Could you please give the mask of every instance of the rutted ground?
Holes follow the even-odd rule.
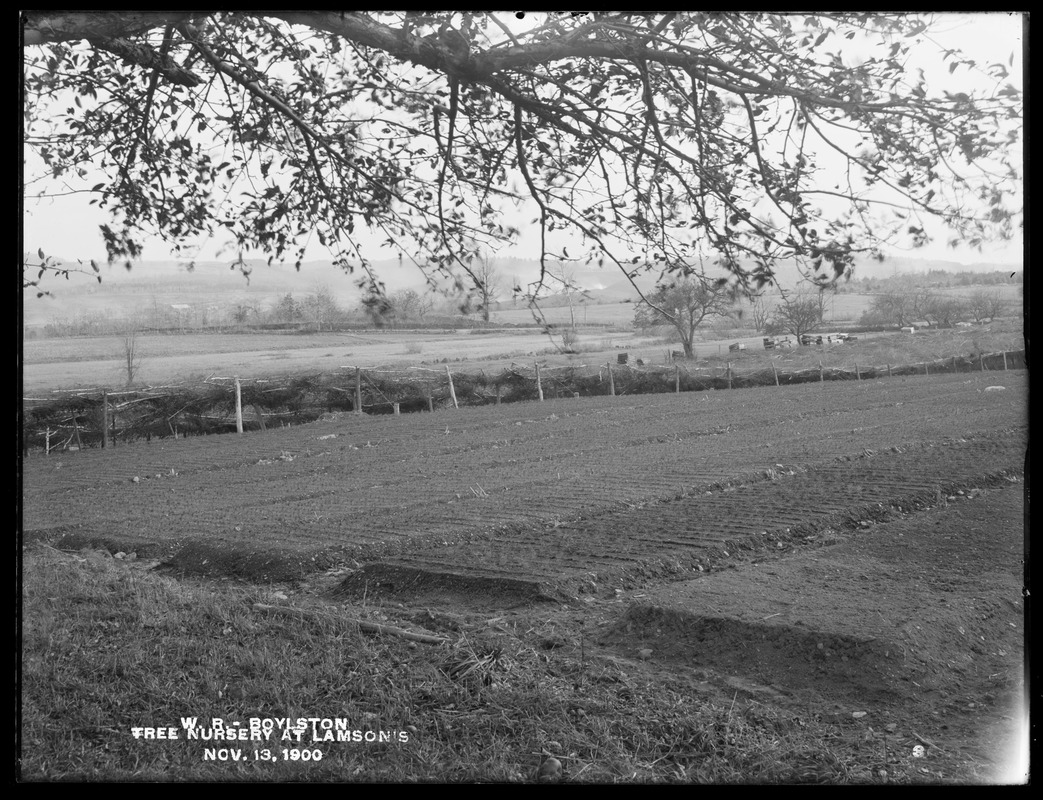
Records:
[[[429,544],[399,557],[370,563],[351,577],[348,586],[369,594],[381,589],[402,592],[434,584],[493,587],[500,580],[503,590],[530,595],[584,592],[639,586],[649,581],[707,570],[743,551],[780,550],[835,541],[835,527],[870,525],[869,520],[883,520],[963,486],[969,489],[1018,473],[1025,444],[1022,434],[1008,433],[993,436],[890,448],[880,452],[866,450],[854,457],[811,465],[780,466],[720,485],[699,485],[673,498],[624,505],[575,520],[534,526],[512,525],[470,541],[453,545]]]
[[[1015,431],[1013,464],[1000,461],[982,471],[1021,466],[1016,431],[1025,431],[1025,375],[1007,373],[681,394],[547,402],[381,418],[344,416],[302,427],[240,437],[205,437],[30,459],[24,463],[25,531],[51,542],[114,544],[146,554],[170,556],[182,550],[231,554],[220,567],[248,576],[286,579],[340,563],[398,554],[429,543],[463,542],[504,531],[566,524],[625,508],[699,492],[725,482],[805,470],[871,450],[878,455],[934,443]],[[920,463],[908,462],[909,474],[894,477],[918,485]],[[984,391],[988,385],[1007,385],[1004,391]]]

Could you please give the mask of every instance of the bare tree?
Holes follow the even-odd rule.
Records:
[[[434,309],[434,300],[429,295],[421,294],[414,290],[401,290],[389,296],[387,306],[383,313],[384,323],[397,324],[412,322],[425,322],[427,315]]]
[[[750,307],[745,315],[747,317],[748,323],[755,331],[765,331],[771,316],[771,311],[765,303],[762,295],[756,295],[750,299]],[[742,309],[736,314],[743,316]]]
[[[814,331],[821,327],[825,313],[825,297],[821,291],[793,293],[776,306],[766,330],[769,335],[792,334],[800,341],[803,335]]]
[[[527,295],[529,306],[535,320],[540,324],[550,340],[560,351],[568,353],[575,352],[579,341],[575,311],[577,301],[581,302],[588,294],[576,281],[576,270],[569,264],[560,262],[545,267],[539,281],[529,287],[530,291]],[[548,323],[541,305],[540,294],[546,284],[546,278],[552,279],[551,285],[556,289],[560,287],[560,291],[569,309],[570,320],[567,328]]]
[[[909,289],[893,287],[874,295],[869,307],[863,314],[862,320],[867,324],[878,324],[906,326],[916,319],[917,312],[914,306],[914,298]]]
[[[967,304],[962,298],[947,294],[936,294],[926,305],[924,311],[924,318],[941,328],[951,328],[958,322],[964,321],[969,315]]]
[[[317,286],[312,294],[306,297],[302,304],[303,313],[314,321],[320,333],[323,329],[323,325],[330,329],[342,313],[329,286]]]
[[[240,302],[236,304],[232,310],[232,318],[235,322],[237,326],[242,327],[250,317],[252,315],[257,316],[258,310],[255,305]]]
[[[478,309],[484,321],[489,323],[491,306],[498,300],[502,287],[502,278],[496,266],[495,259],[485,253],[476,257],[472,270],[474,275],[475,290],[479,298],[479,305]]]
[[[682,343],[686,357],[693,358],[695,330],[707,319],[728,314],[731,298],[724,281],[711,282],[690,276],[678,282],[658,289],[645,301],[639,303],[635,309],[635,328],[647,328],[665,326],[673,328]]]
[[[142,356],[139,345],[139,326],[136,320],[128,320],[123,327],[120,335],[121,353],[121,360],[123,367],[125,382],[128,387],[133,385],[139,374],[142,364]]]
[[[693,263],[706,251],[745,289],[771,283],[779,259],[806,259],[808,277],[827,284],[846,273],[856,254],[878,252],[882,242],[922,245],[930,238],[923,219],[936,218],[970,247],[1014,235],[1019,229],[1023,116],[1020,76],[1005,63],[979,64],[953,48],[926,48],[938,20],[915,14],[714,14],[697,11],[502,14],[485,13],[281,10],[113,12],[33,11],[22,14],[25,140],[34,170],[24,184],[49,192],[87,191],[112,218],[100,231],[110,261],[140,258],[145,234],[159,234],[175,248],[221,232],[233,248],[300,265],[309,240],[329,249],[337,265],[357,272],[368,293],[384,293],[362,235],[372,232],[436,277],[475,281],[472,256],[536,235],[544,268],[573,246],[584,260],[610,265],[628,277]],[[508,224],[521,206],[534,209],[534,232]],[[838,53],[857,39],[861,60],[848,66]],[[989,78],[980,88],[954,74],[966,68]],[[934,56],[933,69],[913,69],[913,57]]]
[[[935,310],[937,300],[935,291],[929,287],[924,286],[920,286],[913,289],[910,293],[912,311],[915,321],[925,321],[929,325],[936,321]]]
[[[1004,314],[1008,305],[998,291],[976,290],[967,299],[967,313],[979,324],[998,318]]]

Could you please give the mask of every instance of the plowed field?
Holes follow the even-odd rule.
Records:
[[[313,424],[239,437],[221,436],[158,442],[31,459],[24,462],[24,528],[32,538],[106,545],[156,556],[184,556],[185,565],[210,550],[209,567],[247,577],[287,580],[350,558],[367,563],[382,557],[397,569],[416,567],[487,577],[506,575],[548,588],[574,589],[655,562],[668,569],[697,568],[730,543],[750,539],[784,546],[798,528],[807,534],[840,518],[879,513],[948,487],[1023,467],[1026,423],[1024,376],[1007,373],[669,395],[566,400],[393,417],[342,416]]]
[[[30,459],[23,463],[23,527],[27,539],[68,547],[102,547],[156,559],[185,572],[288,584],[307,602],[386,598],[416,608],[529,622],[596,632],[580,645],[652,678],[734,698],[740,692],[761,702],[824,709],[844,725],[909,726],[900,746],[934,760],[906,765],[924,780],[955,774],[983,781],[1000,781],[1022,718],[1024,480],[1028,433],[1027,376],[1023,371],[885,379],[718,392],[591,398],[384,417],[343,416],[265,433],[157,442]]]

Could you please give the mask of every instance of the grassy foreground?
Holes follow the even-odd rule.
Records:
[[[650,674],[642,663],[592,656],[580,623],[568,622],[561,609],[461,619],[401,608],[326,606],[321,613],[271,614],[253,604],[289,603],[266,588],[182,582],[98,552],[64,553],[39,544],[23,553],[20,780],[341,781],[532,782],[544,760],[554,755],[563,768],[550,779],[573,782],[828,783],[882,783],[916,777],[914,768],[858,726],[694,689],[696,684]],[[184,717],[248,724],[248,719],[316,718],[345,721],[350,735],[363,741],[315,741],[311,724],[301,740],[281,741],[278,729],[268,741],[188,741],[181,721]],[[419,643],[396,635],[362,633],[358,618],[445,636],[446,644]],[[177,728],[177,741],[134,738],[135,727]],[[243,760],[207,760],[207,749],[231,759],[238,750]],[[365,741],[384,731],[390,741]]]

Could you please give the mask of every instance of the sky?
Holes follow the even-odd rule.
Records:
[[[24,250],[35,252],[38,248],[60,257],[105,260],[105,250],[98,226],[109,219],[94,206],[88,205],[89,195],[73,194],[41,201],[27,199],[23,219]],[[938,43],[957,47],[970,57],[986,63],[998,61],[1005,63],[1012,52],[1015,58],[1012,75],[1020,75],[1024,43],[1021,17],[1017,14],[996,13],[992,14],[942,14]],[[984,252],[947,247],[944,229],[939,229],[932,244],[914,251],[894,251],[894,255],[952,261],[966,264],[985,261],[1001,263],[1020,264],[1023,259],[1023,242],[1020,238],[1004,245],[988,245]],[[499,252],[501,256],[538,259],[539,253],[539,231],[534,227],[521,224],[522,236],[516,248]],[[158,240],[146,240],[144,260],[168,260],[172,258],[168,247]],[[221,253],[220,242],[206,242],[200,249],[199,260],[232,260],[235,254]],[[857,42],[845,55],[856,61],[859,56]],[[327,259],[325,252],[309,252],[308,258]],[[521,209],[517,219],[526,221],[534,215]],[[374,259],[395,257],[396,253],[373,253]],[[925,58],[937,48],[924,44],[923,51]],[[26,175],[32,171],[27,165]]]

